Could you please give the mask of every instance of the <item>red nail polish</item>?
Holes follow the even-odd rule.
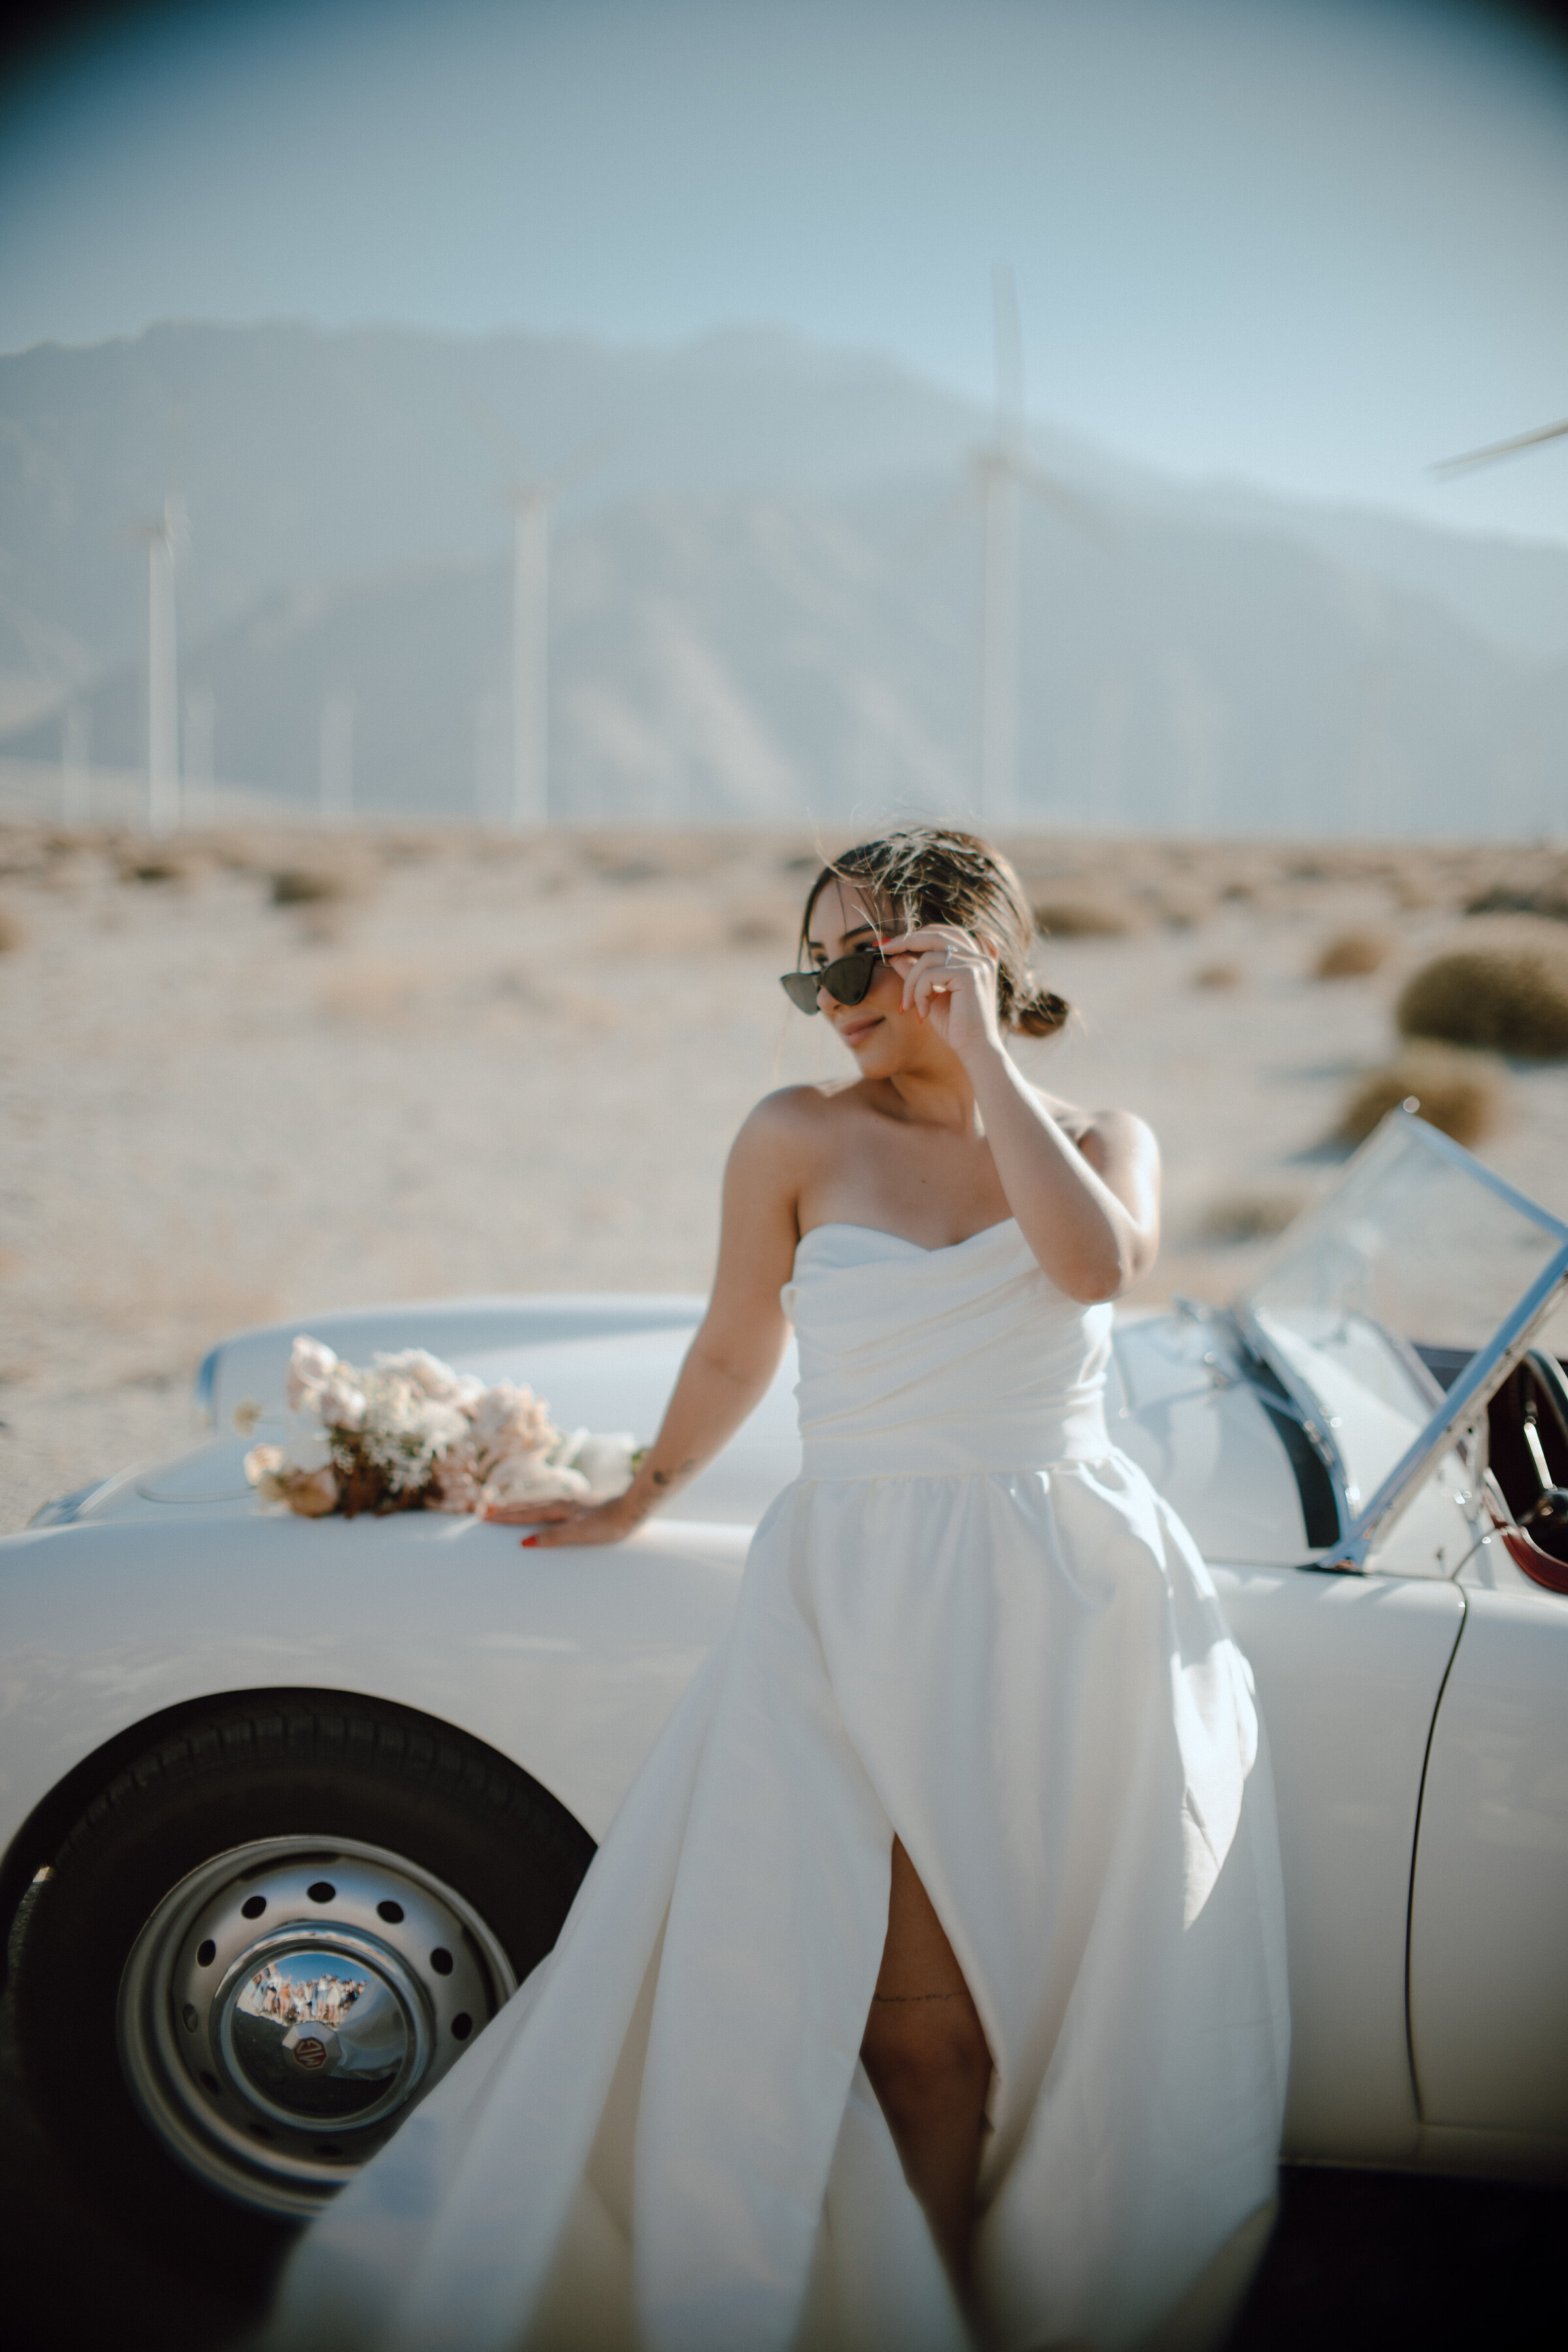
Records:
[[[531,1534],[520,1538],[521,1548],[536,1547],[540,1541],[537,1534]]]

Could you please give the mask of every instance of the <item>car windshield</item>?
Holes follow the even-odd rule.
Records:
[[[1362,1149],[1332,1192],[1290,1227],[1260,1272],[1234,1303],[1245,1328],[1300,1401],[1315,1409],[1342,1466],[1349,1508],[1358,1513],[1430,1427],[1434,1444],[1442,1432],[1444,1391],[1415,1350],[1422,1347],[1453,1351],[1456,1361],[1483,1350],[1563,1254],[1568,1227],[1509,1187],[1418,1118],[1395,1113]]]

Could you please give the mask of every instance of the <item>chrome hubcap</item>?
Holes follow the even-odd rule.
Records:
[[[135,1940],[121,1979],[117,2025],[123,2071],[143,2116],[167,2148],[211,2186],[256,2209],[293,2217],[315,2211],[380,2147],[413,2101],[426,2094],[515,1988],[515,1979],[500,1943],[468,1903],[442,1882],[394,1853],[359,1843],[300,1837],[262,1840],[216,1857],[171,1890]]]

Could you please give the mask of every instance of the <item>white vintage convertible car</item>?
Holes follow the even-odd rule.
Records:
[[[4,1900],[25,2065],[43,2116],[79,2166],[117,2186],[151,2180],[171,2218],[217,2193],[262,2218],[307,2214],[383,2141],[551,1945],[599,1838],[685,1684],[730,1618],[752,1524],[795,1465],[792,1370],[679,1507],[617,1549],[523,1552],[514,1530],[438,1514],[310,1520],[259,1514],[230,1423],[243,1400],[279,1412],[293,1326],[244,1332],[213,1349],[198,1378],[205,1441],[174,1463],[124,1473],[51,1505],[1,1549],[5,1640],[0,1749]],[[1184,1303],[1120,1318],[1109,1407],[1113,1433],[1185,1516],[1255,1671],[1273,1752],[1285,1865],[1293,2042],[1286,2153],[1303,2161],[1568,2178],[1568,1389],[1549,1321],[1568,1284],[1568,1229],[1417,1119],[1394,1113],[1228,1309]],[[418,1344],[483,1377],[530,1382],[563,1423],[651,1432],[702,1302],[691,1297],[499,1299],[312,1318],[308,1328],[349,1358]]]

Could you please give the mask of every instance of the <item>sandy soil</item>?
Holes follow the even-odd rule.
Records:
[[[189,1382],[205,1348],[237,1325],[351,1305],[466,1293],[704,1287],[713,1257],[719,1178],[730,1138],[752,1101],[775,1085],[834,1075],[838,1052],[825,1024],[794,1014],[779,993],[813,843],[766,836],[486,838],[465,833],[203,838],[155,852],[123,836],[50,835],[18,824],[0,835],[0,1077],[5,1144],[0,1223],[0,1529],[18,1528],[43,1499],[127,1462],[178,1450],[190,1433]],[[1154,1122],[1167,1155],[1169,1241],[1147,1293],[1226,1297],[1265,1245],[1258,1236],[1330,1177],[1342,1156],[1328,1143],[1353,1079],[1394,1051],[1393,1000],[1415,964],[1479,925],[1459,910],[1478,890],[1568,869],[1558,852],[1037,840],[1015,845],[1035,898],[1057,912],[1041,968],[1079,1010],[1066,1037],[1018,1049],[1028,1072],[1079,1100],[1131,1105]],[[1568,1213],[1568,1064],[1506,1070],[1501,1119],[1481,1156],[1560,1213]],[[1349,928],[1377,934],[1388,954],[1375,972],[1330,982],[1311,977],[1325,941]],[[274,876],[303,867],[343,895],[274,904]]]

